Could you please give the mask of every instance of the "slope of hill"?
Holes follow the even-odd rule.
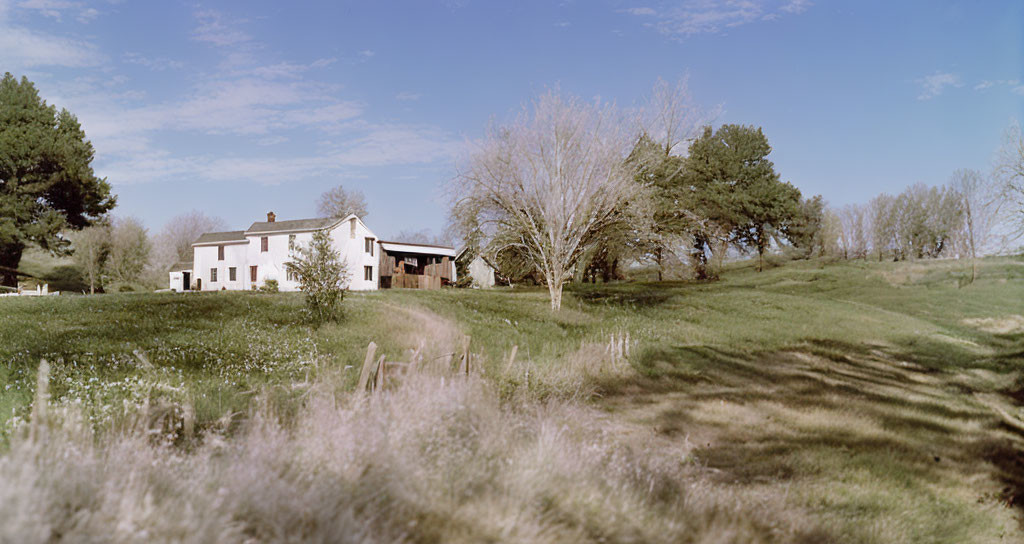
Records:
[[[991,542],[1019,540],[1024,481],[1024,378],[1024,259],[985,260],[978,282],[967,286],[963,263],[793,263],[761,273],[739,266],[714,283],[642,283],[574,287],[559,314],[549,312],[543,290],[389,291],[348,296],[344,321],[315,329],[304,323],[300,295],[239,293],[114,295],[0,301],[0,411],[9,452],[0,456],[0,480],[70,462],[99,468],[79,488],[78,513],[61,504],[55,480],[40,476],[0,497],[0,522],[28,504],[54,516],[50,527],[88,518],[99,535],[113,524],[200,538],[225,518],[256,537],[332,534],[331,511],[293,509],[309,492],[346,510],[351,533],[378,540],[705,541]],[[467,334],[483,381],[416,383],[363,406],[350,395],[369,340],[395,360],[416,346],[442,365],[461,344]],[[50,360],[52,404],[84,415],[89,437],[108,437],[116,451],[67,446],[41,451],[28,447],[18,433],[30,415],[39,359]],[[218,486],[265,485],[264,504],[214,500],[200,480],[169,484],[165,470],[186,470],[179,462],[199,469]],[[104,505],[136,497],[153,496],[169,511],[203,512],[173,523],[155,513],[131,526]],[[168,441],[138,458],[165,459],[154,465],[126,460],[125,453],[148,447],[130,429],[157,424]],[[237,470],[244,461],[283,468],[272,482]],[[110,487],[119,476],[108,458],[122,463],[135,485],[118,496]],[[322,451],[324,435],[341,441]],[[419,527],[395,533],[395,523]],[[428,453],[429,468],[415,460]]]

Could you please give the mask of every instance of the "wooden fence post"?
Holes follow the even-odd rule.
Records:
[[[463,353],[459,370],[459,373],[462,373],[468,376],[470,372],[471,360],[470,346],[471,338],[470,336],[466,336],[463,343]]]
[[[613,366],[615,366],[616,362],[615,340],[615,336],[613,333],[610,337],[610,339],[608,347],[608,351],[610,355],[611,361]]]
[[[382,391],[384,386],[386,377],[385,374],[385,356],[381,355],[377,362],[376,369],[376,374],[375,378],[374,391],[378,392]]]
[[[419,344],[412,354],[410,360],[408,368],[408,372],[411,373],[416,371],[422,358],[422,351],[425,345],[425,343],[422,339]]]
[[[357,391],[362,392],[366,391],[371,371],[371,366],[373,362],[377,346],[374,342],[371,341],[368,346],[363,366],[360,372],[359,381],[357,387]]]

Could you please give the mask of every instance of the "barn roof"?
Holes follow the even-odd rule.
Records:
[[[380,243],[383,249],[389,252],[410,253],[414,253],[430,255],[437,255],[455,257],[456,253],[454,247],[428,244],[387,241],[382,240]]]

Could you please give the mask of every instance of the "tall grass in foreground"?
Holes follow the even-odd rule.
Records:
[[[191,451],[158,444],[140,430],[99,437],[67,406],[49,412],[49,432],[17,437],[0,461],[0,541],[29,543],[58,541],[321,542],[608,542],[820,542],[829,538],[775,498],[714,488],[680,449],[661,450],[643,440],[628,444],[615,438],[594,410],[568,402],[502,404],[485,383],[474,378],[450,380],[419,376],[391,392],[371,397],[313,392],[292,425],[282,426],[266,404],[254,411],[245,430],[227,439],[210,433]]]

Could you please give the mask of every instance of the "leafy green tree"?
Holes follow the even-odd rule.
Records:
[[[803,257],[808,258],[814,255],[823,255],[826,251],[825,226],[826,218],[825,201],[821,195],[817,195],[811,198],[806,198],[800,201],[796,214],[788,225],[785,234],[794,247],[801,251]]]
[[[346,265],[332,245],[328,231],[319,230],[313,233],[311,242],[307,245],[293,248],[290,262],[285,263],[286,269],[298,277],[300,289],[305,295],[307,308],[315,321],[322,322],[335,317],[338,305],[343,299],[349,277]]]
[[[762,267],[763,255],[774,235],[784,234],[796,214],[801,195],[792,184],[781,182],[772,162],[767,157],[772,149],[761,129],[743,125],[724,125],[715,132],[709,126],[691,145],[683,173],[684,185],[690,192],[686,208],[698,212],[697,217],[691,219],[698,276],[706,275],[706,252],[712,251],[724,252],[723,233],[727,233],[728,241],[739,246],[756,249],[759,256],[759,271]]]
[[[775,179],[763,178],[757,180],[740,196],[741,212],[744,219],[735,231],[735,239],[739,244],[756,250],[758,254],[758,271],[763,270],[763,255],[769,247],[774,236],[787,233],[787,224],[797,216],[801,196],[799,190],[789,183],[779,181],[776,175]]]
[[[671,154],[672,146],[660,144],[645,133],[640,138],[627,160],[635,164],[636,180],[644,190],[639,194],[645,197],[642,216],[650,219],[640,224],[634,221],[624,224],[631,227],[633,231],[612,236],[604,253],[615,259],[621,259],[620,250],[631,247],[638,253],[650,255],[658,266],[658,279],[662,281],[665,260],[674,251],[675,243],[687,230],[691,224],[692,212],[684,207],[686,200],[683,173],[685,162],[683,157]]]
[[[0,81],[0,285],[15,285],[17,268],[26,245],[33,243],[54,253],[64,253],[70,244],[60,233],[69,229],[77,230],[94,223],[115,206],[116,201],[106,180],[95,176],[91,167],[94,151],[76,117],[65,109],[59,111],[41,99],[34,85],[24,77],[19,81],[8,72]]]

